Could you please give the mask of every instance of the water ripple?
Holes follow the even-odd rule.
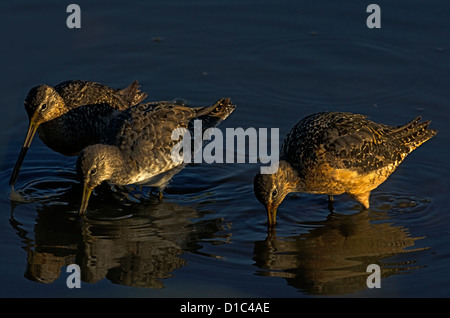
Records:
[[[394,101],[426,91],[433,87],[430,67],[433,62],[424,58],[417,52],[388,43],[376,41],[372,39],[344,36],[317,35],[294,38],[285,38],[252,46],[237,48],[237,61],[236,70],[239,74],[233,78],[236,88],[250,94],[260,96],[272,103],[285,104],[322,105],[335,105],[342,106],[364,104],[373,105],[387,100]],[[265,80],[254,82],[255,76]]]

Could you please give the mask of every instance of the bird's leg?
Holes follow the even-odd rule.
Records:
[[[331,213],[334,213],[333,201],[334,201],[333,195],[328,195],[328,208]]]
[[[269,242],[273,242],[271,241],[276,240],[276,230],[275,226],[268,226],[267,229],[267,236],[266,240]]]
[[[150,193],[149,191],[150,196],[151,196],[155,195],[154,191],[156,190],[157,192],[157,196],[160,204],[163,200],[163,194],[162,190],[160,190],[157,188],[151,188]]]

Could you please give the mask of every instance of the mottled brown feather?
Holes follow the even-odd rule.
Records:
[[[255,193],[259,201],[263,203],[268,211],[270,223],[275,221],[276,208],[289,192],[301,192],[332,195],[346,193],[369,209],[370,192],[384,182],[405,158],[412,151],[435,135],[438,131],[428,128],[430,121],[420,122],[421,117],[416,118],[407,124],[395,127],[370,121],[364,115],[340,112],[324,112],[307,116],[296,124],[288,134],[283,143],[280,153],[280,167],[274,175],[256,175],[255,180]]]

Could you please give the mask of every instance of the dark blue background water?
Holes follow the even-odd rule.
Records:
[[[67,29],[67,3],[59,1],[26,1],[0,4],[1,59],[0,177],[0,297],[306,297],[322,295],[356,297],[448,297],[450,293],[450,217],[448,212],[449,138],[450,26],[448,21],[449,1],[378,1],[381,11],[381,29],[369,29],[366,24],[368,2],[360,1],[174,1],[77,2],[81,8],[81,29]],[[90,201],[91,220],[79,223],[73,218],[81,200],[81,190],[75,175],[75,160],[52,152],[36,137],[23,165],[16,188],[22,196],[22,202],[10,200],[11,190],[8,181],[26,131],[27,119],[22,102],[30,88],[41,83],[53,85],[69,79],[96,80],[114,87],[124,87],[137,78],[151,100],[184,99],[193,105],[206,106],[223,97],[229,97],[239,107],[220,127],[279,127],[281,140],[298,120],[311,113],[328,110],[351,111],[368,115],[375,121],[393,125],[404,124],[418,115],[432,120],[431,126],[439,131],[437,136],[412,153],[389,179],[373,192],[370,211],[361,211],[358,204],[343,195],[336,198],[335,214],[329,215],[325,196],[302,194],[289,196],[279,208],[277,231],[272,236],[267,233],[265,212],[253,194],[253,177],[259,168],[259,164],[199,164],[190,166],[175,177],[162,204],[136,190],[129,199],[106,190],[98,192]],[[66,266],[73,263],[80,264],[82,277],[81,289],[66,288]],[[380,264],[382,273],[381,289],[369,289],[366,285],[368,264]]]

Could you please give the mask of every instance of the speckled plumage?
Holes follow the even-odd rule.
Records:
[[[126,89],[114,89],[105,85],[95,82],[76,80],[71,80],[59,84],[54,87],[44,84],[31,88],[24,102],[29,119],[29,126],[25,140],[11,177],[10,184],[14,184],[18,175],[21,164],[30,145],[36,131],[43,142],[51,149],[65,155],[76,155],[87,145],[99,142],[105,129],[109,124],[109,120],[113,118],[117,112],[139,103],[148,95],[140,92],[137,81],[130,84]]]
[[[339,112],[324,112],[311,115],[303,119],[294,126],[285,139],[281,148],[279,170],[273,175],[256,175],[255,180],[255,193],[257,197],[268,209],[269,217],[269,223],[274,224],[275,220],[276,209],[289,192],[301,192],[332,195],[337,195],[346,193],[368,208],[370,192],[384,182],[410,152],[435,135],[437,131],[428,129],[429,121],[419,122],[422,117],[418,117],[406,125],[394,127],[373,122],[363,115]]]
[[[95,82],[76,80],[72,80],[58,84],[53,88],[44,84],[31,89],[25,101],[25,106],[30,120],[37,109],[29,105],[36,106],[41,101],[48,99],[56,104],[55,111],[59,114],[55,118],[45,117],[45,121],[39,125],[37,132],[42,141],[53,150],[69,156],[76,155],[86,146],[99,141],[108,122],[115,114],[116,110],[124,110],[141,102],[146,98],[148,94],[139,92],[137,80],[124,89],[114,89],[108,86]]]
[[[80,154],[77,161],[77,173],[84,186],[82,205],[80,210],[81,214],[85,212],[89,196],[92,190],[102,182],[107,181],[116,185],[139,184],[156,187],[161,191],[165,188],[172,177],[184,167],[184,163],[173,162],[171,155],[172,148],[181,141],[172,139],[172,132],[178,128],[190,128],[194,119],[201,119],[204,124],[203,129],[216,126],[233,112],[235,107],[227,97],[220,100],[211,107],[189,107],[172,104],[167,102],[140,104],[121,112],[112,122],[106,138],[101,144],[92,145],[84,149]]]

